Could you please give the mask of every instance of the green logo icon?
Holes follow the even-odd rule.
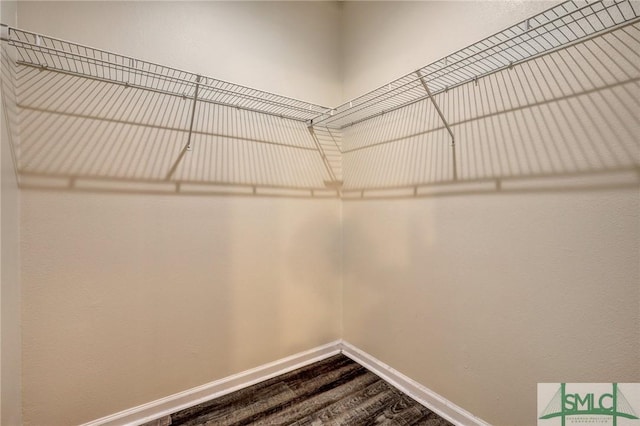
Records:
[[[538,419],[542,420],[560,417],[562,426],[565,426],[566,417],[577,416],[608,416],[612,418],[613,426],[617,426],[617,418],[635,419],[639,419],[628,400],[619,389],[617,383],[612,383],[612,391],[603,393],[567,393],[566,388],[566,383],[561,383],[559,388]]]

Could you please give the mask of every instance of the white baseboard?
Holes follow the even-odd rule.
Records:
[[[106,426],[139,425],[168,415],[175,412],[224,395],[299,368],[340,353],[340,341],[338,340],[249,370],[218,380],[178,393],[135,407],[104,417],[86,423],[80,426]]]
[[[488,426],[489,424],[465,410],[449,401],[435,392],[418,383],[365,352],[342,340],[340,344],[343,354],[364,367],[434,412],[454,424],[461,426]]]
[[[164,417],[170,414],[238,390],[327,358],[341,352],[353,360],[442,417],[459,426],[489,426],[487,423],[420,384],[345,341],[339,340],[218,380],[98,419],[86,423],[80,426],[135,426]]]

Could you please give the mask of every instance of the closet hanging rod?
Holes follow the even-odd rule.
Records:
[[[569,0],[542,12],[506,29],[444,57],[418,70],[434,95],[473,81],[483,77],[594,37],[600,36],[638,22],[640,3],[632,0],[600,0],[593,2]],[[334,128],[344,128],[427,99],[422,82],[414,71],[408,74],[339,106],[315,118],[314,123]]]
[[[198,76],[197,74],[55,38],[7,26],[2,23],[2,39],[17,50],[17,64],[121,85],[180,97],[193,98]],[[331,109],[326,107],[217,79],[201,76],[198,100],[223,106],[305,122]]]

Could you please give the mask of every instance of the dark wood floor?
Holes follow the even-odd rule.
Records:
[[[414,425],[447,426],[451,424],[391,386],[358,364],[343,355],[337,355],[327,359],[244,389],[178,412],[147,425],[181,425],[185,426],[206,425],[288,425],[305,426],[328,425]]]

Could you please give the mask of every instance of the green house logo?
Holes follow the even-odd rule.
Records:
[[[540,415],[539,420],[544,420],[556,418],[560,418],[562,426],[566,426],[567,418],[574,424],[593,424],[596,416],[601,419],[598,423],[607,418],[612,422],[613,426],[618,426],[618,419],[640,420],[629,401],[620,390],[617,383],[612,383],[610,390],[605,391],[601,389],[589,391],[587,384],[580,384],[583,386],[574,386],[574,391],[567,391],[567,383],[562,383]]]

